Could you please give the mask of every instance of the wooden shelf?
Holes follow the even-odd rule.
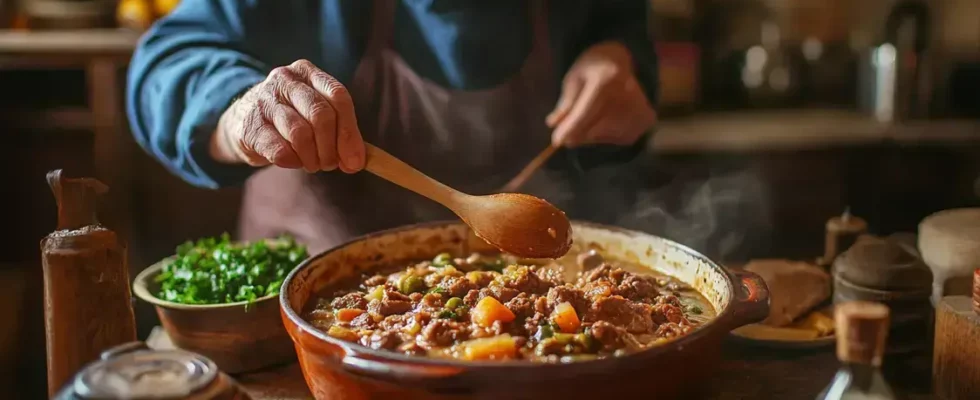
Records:
[[[651,144],[653,152],[670,153],[716,151],[726,152],[787,151],[886,144],[890,142],[914,144],[941,143],[980,143],[980,120],[928,120],[894,124],[881,123],[863,114],[851,111],[815,109],[759,112],[745,112],[710,114],[698,114],[681,119],[663,120]]]
[[[135,32],[119,29],[93,29],[91,30],[44,31],[0,30],[0,53],[17,53],[34,54],[47,53],[51,54],[76,53],[102,53],[129,54],[134,50],[141,34]]]
[[[32,131],[58,131],[73,132],[82,131],[91,132],[94,128],[92,112],[88,109],[83,107],[64,107],[55,109],[39,110],[34,109],[12,110],[6,110],[0,111],[0,122],[5,129]]]

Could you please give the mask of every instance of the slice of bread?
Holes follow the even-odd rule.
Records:
[[[768,286],[770,294],[770,316],[762,323],[771,326],[786,326],[829,298],[831,294],[831,282],[829,274],[819,267],[809,263],[797,261],[780,259],[761,259],[752,261],[745,266],[746,270],[758,274]]]

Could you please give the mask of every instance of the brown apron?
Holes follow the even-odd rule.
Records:
[[[532,49],[518,74],[503,84],[489,89],[469,91],[449,90],[417,76],[392,48],[394,19],[397,0],[374,0],[371,32],[366,52],[348,87],[355,103],[358,121],[364,140],[382,148],[425,173],[451,186],[472,194],[487,194],[501,186],[550,142],[550,132],[543,120],[557,102],[559,80],[556,76],[549,47],[546,5],[544,0],[529,1],[533,33]],[[316,174],[270,167],[256,173],[246,185],[241,222],[241,234],[245,241],[287,233],[308,244],[310,252],[319,252],[358,235],[412,223],[453,218],[452,214],[435,203],[365,172],[349,175],[338,171]]]

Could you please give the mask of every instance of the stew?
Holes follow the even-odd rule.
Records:
[[[333,337],[371,347],[412,355],[469,360],[526,360],[544,362],[568,362],[628,354],[689,333],[714,316],[714,309],[697,291],[677,280],[628,263],[605,260],[595,251],[583,254],[571,262],[532,263],[506,255],[471,255],[464,259],[445,254],[391,273],[364,277],[312,302],[304,316],[310,323]]]

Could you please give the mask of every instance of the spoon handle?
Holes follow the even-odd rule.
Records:
[[[558,147],[553,145],[551,145],[546,148],[533,159],[513,178],[504,186],[498,191],[503,193],[510,192],[515,192],[522,187],[541,166],[554,154]]]
[[[366,170],[388,181],[428,198],[454,210],[459,196],[464,196],[464,194],[435,180],[381,149],[366,142]]]

